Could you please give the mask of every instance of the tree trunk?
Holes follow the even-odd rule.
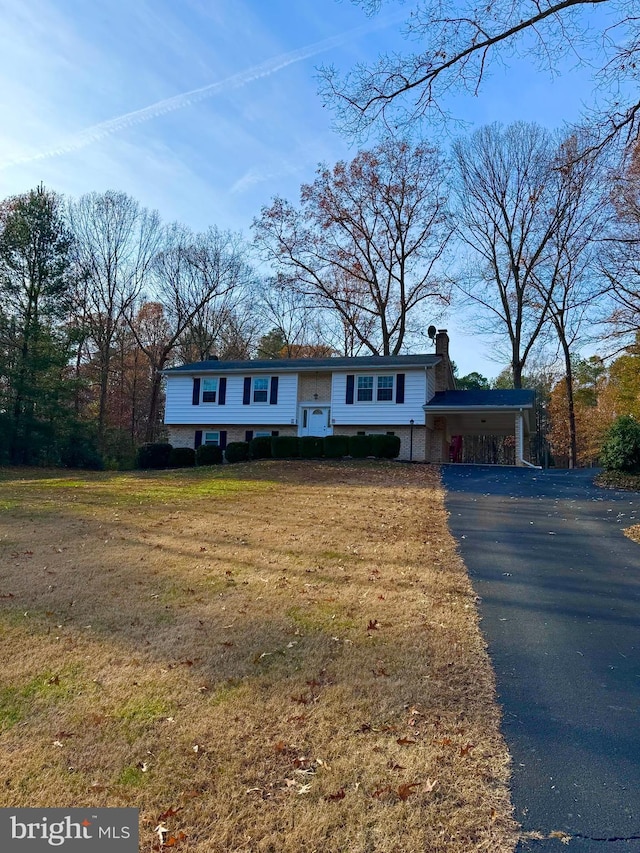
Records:
[[[156,436],[156,427],[158,416],[160,393],[162,377],[159,370],[155,370],[153,379],[150,402],[148,419],[146,427],[145,438],[145,442],[152,442]]]
[[[565,339],[562,342],[565,361],[565,377],[567,397],[570,441],[568,467],[573,470],[577,465],[577,441],[573,384],[572,368],[569,348]]]

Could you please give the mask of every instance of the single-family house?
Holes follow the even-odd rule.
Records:
[[[235,361],[206,360],[165,370],[166,386],[165,420],[171,445],[196,448],[202,444],[216,444],[224,448],[231,441],[248,441],[260,435],[324,436],[332,434],[391,433],[401,437],[400,460],[437,462],[456,461],[458,444],[469,434],[515,436],[516,464],[526,465],[526,449],[534,401],[532,391],[457,391],[449,355],[449,336],[444,328],[436,333],[434,354]]]

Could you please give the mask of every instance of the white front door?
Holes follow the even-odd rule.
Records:
[[[302,413],[302,422],[301,435],[308,435],[321,437],[331,433],[332,431],[329,425],[330,407],[315,406],[313,407],[304,407]]]

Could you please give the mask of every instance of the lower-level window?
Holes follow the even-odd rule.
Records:
[[[214,445],[219,446],[220,442],[220,435],[218,431],[213,432],[205,432],[203,438],[203,444],[208,445]]]

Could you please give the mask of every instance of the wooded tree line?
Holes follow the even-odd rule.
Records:
[[[214,226],[199,234],[179,224],[168,224],[123,192],[92,193],[74,201],[41,187],[0,204],[0,454],[9,462],[91,464],[98,456],[123,462],[138,444],[161,435],[162,397],[161,370],[173,364],[210,358],[291,357],[396,353],[427,349],[426,327],[446,311],[464,312],[479,333],[491,336],[514,387],[523,387],[531,360],[550,359],[562,384],[548,387],[554,447],[574,463],[594,458],[584,425],[598,410],[621,413],[630,399],[623,359],[635,359],[635,338],[640,325],[640,148],[628,145],[616,160],[584,130],[557,136],[532,123],[490,125],[456,141],[446,156],[436,146],[407,138],[387,137],[346,162],[319,166],[313,183],[302,185],[298,203],[277,197],[255,217],[252,243]],[[625,352],[585,390],[586,362],[580,361],[580,348],[600,338],[603,357]],[[626,387],[613,401],[614,387]]]

